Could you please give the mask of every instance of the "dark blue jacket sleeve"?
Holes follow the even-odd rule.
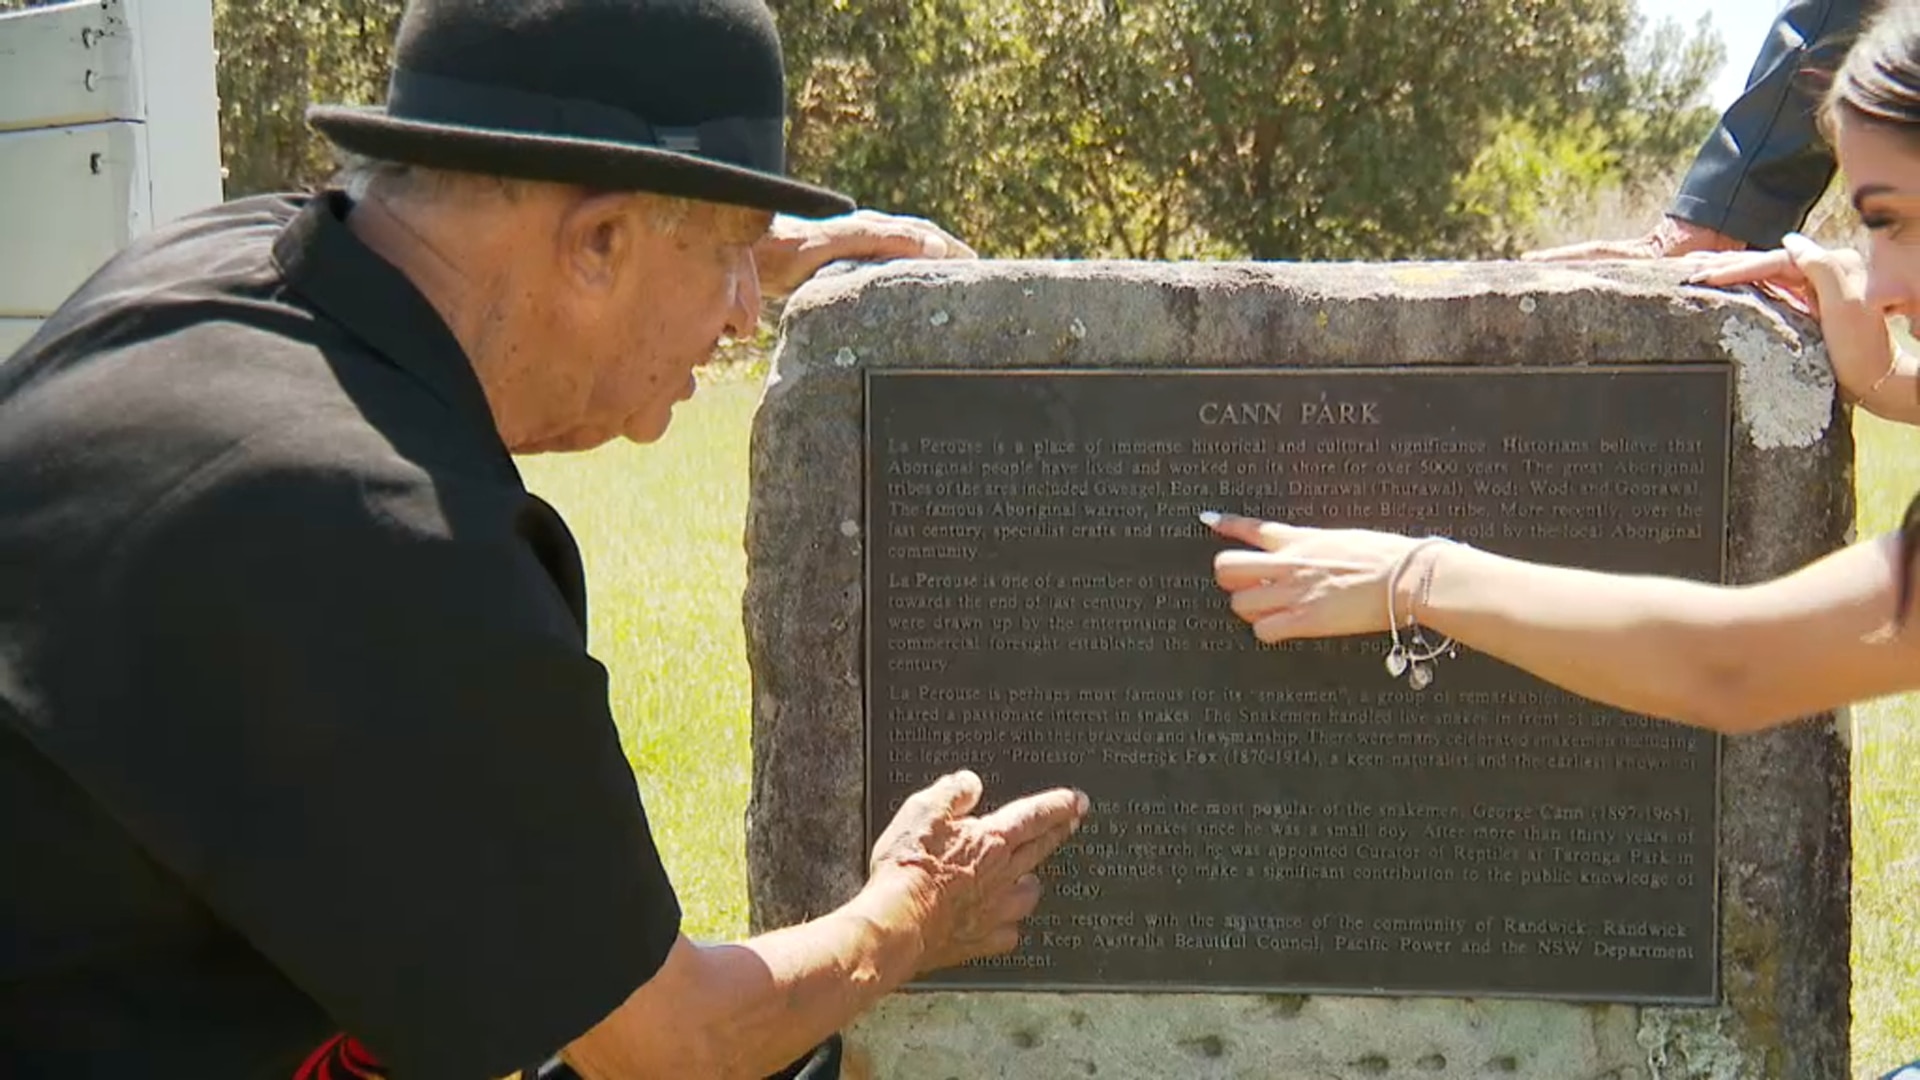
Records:
[[[1749,75],[1746,91],[1728,108],[1703,145],[1668,211],[1672,216],[1734,237],[1757,247],[1776,247],[1784,234],[1797,229],[1832,179],[1835,169],[1833,154],[1816,126],[1816,112],[1826,81],[1809,73],[1833,71],[1860,28],[1867,0],[1791,0],[1781,11]]]

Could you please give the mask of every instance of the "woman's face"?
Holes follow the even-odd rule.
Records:
[[[1836,128],[1835,149],[1840,167],[1848,182],[1851,201],[1870,237],[1867,259],[1866,300],[1887,315],[1909,315],[1920,307],[1920,133],[1909,134],[1851,116],[1842,111]]]

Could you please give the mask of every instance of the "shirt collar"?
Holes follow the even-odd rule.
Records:
[[[517,481],[518,471],[494,424],[492,413],[470,360],[440,314],[405,274],[364,245],[344,221],[354,202],[342,191],[331,190],[312,195],[274,243],[274,257],[290,288],[393,365],[417,379],[467,426],[477,427],[480,440]]]

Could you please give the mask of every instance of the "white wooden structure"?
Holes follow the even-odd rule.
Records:
[[[7,357],[62,300],[115,251],[157,225],[220,201],[222,192],[211,0],[76,0],[0,15],[0,359]]]

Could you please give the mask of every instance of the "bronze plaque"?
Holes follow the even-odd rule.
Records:
[[[936,975],[917,985],[955,988],[1192,990],[1520,996],[1698,1004],[1717,998],[1716,850],[1718,741],[1713,734],[1600,707],[1469,649],[1437,665],[1435,683],[1420,693],[1385,672],[1386,635],[1262,647],[1211,580],[1211,557],[1225,545],[1195,520],[1207,508],[1307,524],[1441,534],[1518,558],[1717,581],[1723,578],[1731,375],[1721,364],[1604,368],[1013,372],[871,371],[867,383],[867,813],[871,837],[908,793],[948,770],[971,766],[986,780],[989,805],[1047,785],[1078,785],[1096,803],[1088,825],[1044,870],[1048,893],[1017,952]]]

